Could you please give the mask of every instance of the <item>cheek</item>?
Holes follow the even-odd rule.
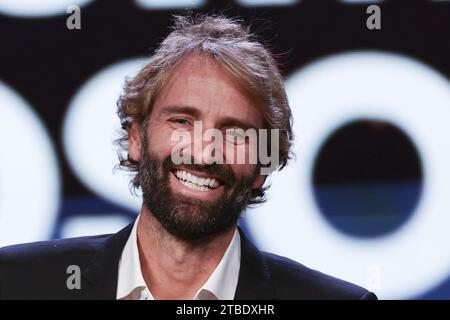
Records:
[[[149,147],[153,153],[157,154],[160,158],[160,159],[164,159],[168,156],[170,156],[173,145],[171,140],[171,136],[172,130],[168,129],[161,126],[155,126],[148,130],[148,137]]]
[[[243,170],[248,170],[248,168],[254,167],[258,162],[258,149],[256,148],[256,144],[243,144],[235,145],[232,143],[225,142],[224,147],[224,152],[226,163],[233,164],[237,164],[245,167]]]
[[[233,164],[235,165],[231,165],[231,167],[236,177],[237,178],[248,177],[254,174],[255,171],[257,167],[255,166],[257,165],[249,164]]]

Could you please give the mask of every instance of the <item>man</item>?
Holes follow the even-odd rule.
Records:
[[[264,202],[264,183],[268,172],[286,165],[292,140],[291,115],[284,88],[283,79],[273,58],[265,47],[237,22],[220,16],[202,16],[195,19],[177,17],[173,30],[161,44],[147,64],[134,78],[128,80],[118,105],[125,135],[118,141],[122,148],[119,165],[135,173],[131,186],[141,191],[143,199],[142,208],[137,221],[116,234],[51,241],[7,247],[0,250],[0,298],[98,299],[376,299],[375,295],[361,288],[310,269],[289,259],[258,251],[237,226],[240,215],[247,206]],[[276,153],[277,164],[250,160],[255,150],[259,152],[269,145]],[[270,141],[259,135],[259,145],[251,138],[250,131],[268,130]],[[214,139],[207,139],[207,131],[212,129]],[[235,161],[243,155],[244,162]],[[75,278],[79,270],[80,280]]]

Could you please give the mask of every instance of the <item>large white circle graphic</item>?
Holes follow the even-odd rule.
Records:
[[[294,117],[295,149],[297,160],[271,178],[272,184],[268,203],[247,215],[247,222],[257,241],[263,249],[290,257],[311,267],[358,284],[371,287],[375,276],[377,285],[371,288],[382,298],[410,298],[426,292],[450,276],[450,251],[447,245],[450,241],[450,139],[450,85],[447,79],[428,66],[406,56],[380,52],[364,51],[340,54],[324,58],[305,67],[291,76],[286,86]],[[424,175],[422,196],[412,217],[394,233],[375,239],[360,239],[341,233],[326,221],[315,204],[311,182],[314,160],[320,147],[329,134],[342,125],[358,118],[386,120],[396,125],[408,135],[416,146],[422,162]]]
[[[113,172],[114,168],[118,163],[117,149],[112,142],[119,137],[120,127],[116,103],[122,92],[126,76],[134,76],[143,65],[143,60],[134,59],[116,63],[103,69],[86,82],[78,91],[70,103],[64,121],[63,136],[64,148],[69,164],[79,179],[92,191],[98,195],[112,202],[136,211],[140,208],[140,199],[131,195],[129,188],[130,175],[120,170]]]
[[[66,14],[66,10],[71,6],[76,5],[80,7],[84,6],[90,3],[93,0],[12,0],[8,1],[0,1],[0,12],[8,15],[20,17],[46,17],[55,15],[60,14]]]
[[[49,135],[30,105],[12,89],[0,81],[0,117],[3,123],[0,127],[1,145],[0,168],[0,246],[49,239],[51,235],[58,212],[60,192],[60,179],[57,158]]]

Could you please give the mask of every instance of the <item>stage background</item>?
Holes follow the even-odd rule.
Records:
[[[0,245],[64,237],[115,232],[133,220],[139,209],[139,199],[129,194],[126,174],[112,171],[117,159],[112,142],[119,128],[115,104],[126,76],[132,76],[168,32],[172,14],[187,6],[194,12],[219,12],[243,18],[280,58],[294,115],[296,142],[296,158],[285,171],[273,174],[269,203],[246,213],[240,224],[256,243],[265,249],[285,255],[307,265],[370,288],[382,298],[405,298],[450,299],[450,115],[450,1],[376,1],[381,11],[381,30],[369,30],[366,25],[368,1],[362,1],[107,1],[103,0],[65,1],[0,0],[0,111],[2,144],[0,162]],[[69,30],[65,23],[73,11],[65,12],[72,3],[81,7],[81,30]]]

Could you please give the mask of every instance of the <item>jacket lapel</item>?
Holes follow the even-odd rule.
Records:
[[[93,257],[90,263],[83,273],[83,277],[86,283],[85,289],[84,291],[86,299],[102,299],[115,300],[116,296],[118,276],[118,266],[123,249],[130,234],[134,223],[133,222],[117,233],[110,236],[106,241],[103,246],[99,248],[97,252]]]
[[[239,231],[241,239],[241,262],[238,283],[234,300],[268,300],[275,299],[275,293],[273,288],[271,276],[263,255],[246,237],[239,227]]]
[[[85,282],[83,293],[84,299],[106,299],[115,300],[116,296],[118,275],[118,266],[122,251],[133,227],[133,222],[117,233],[110,236],[94,255],[90,263],[83,273],[83,278]],[[269,270],[263,255],[246,237],[240,228],[239,229],[241,240],[241,262],[238,283],[234,299],[237,300],[265,300],[276,299]]]

